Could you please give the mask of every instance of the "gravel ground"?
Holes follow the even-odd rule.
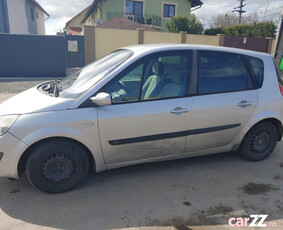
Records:
[[[3,94],[16,94],[33,87],[44,82],[49,81],[50,81],[50,79],[38,80],[25,80],[27,81],[21,80],[23,81],[17,80],[4,80],[0,79],[0,93]],[[66,70],[66,74],[67,76],[81,69],[79,68],[72,68]]]
[[[33,87],[45,81],[1,81],[0,84],[0,93],[7,94],[14,94],[19,93],[23,91]]]

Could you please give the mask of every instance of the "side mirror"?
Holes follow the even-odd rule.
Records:
[[[102,92],[98,94],[94,97],[90,98],[90,99],[92,102],[93,103],[99,106],[104,106],[113,104],[112,103],[111,96],[107,93]]]

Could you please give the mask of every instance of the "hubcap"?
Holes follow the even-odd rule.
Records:
[[[261,130],[254,134],[253,138],[252,136],[251,146],[251,150],[256,154],[264,152],[268,147],[270,142],[270,137],[269,133],[263,130]]]
[[[52,183],[58,183],[63,182],[71,178],[74,174],[76,169],[76,165],[74,160],[69,155],[61,153],[54,153],[45,159],[43,163],[41,168],[42,170],[42,174],[45,180]]]

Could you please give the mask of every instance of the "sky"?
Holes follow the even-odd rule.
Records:
[[[66,22],[90,5],[94,0],[60,0],[62,1],[54,0],[37,0],[38,3],[50,14],[50,18],[46,22],[46,34],[53,35],[60,31],[62,31],[65,26]],[[231,12],[233,8],[239,6],[239,0],[201,0],[204,4],[201,8],[193,12],[205,25],[208,25],[211,17],[221,13]],[[283,0],[247,0],[243,3],[247,4],[244,8],[247,12],[245,15],[251,14],[257,12],[260,16],[265,17],[266,13],[270,17],[275,20],[279,20],[279,16],[283,5]]]

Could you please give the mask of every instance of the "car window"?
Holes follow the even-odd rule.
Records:
[[[131,50],[122,49],[113,52],[109,54],[86,66],[80,70],[74,73],[63,79],[60,83],[58,87],[58,92],[60,97],[77,99],[84,93],[106,76],[127,60],[134,54]]]
[[[263,61],[261,59],[249,56],[245,56],[245,59],[248,64],[249,65],[252,72],[252,73],[254,80],[256,88],[260,88],[262,86],[263,82],[263,70],[264,72]]]
[[[199,94],[203,94],[218,93],[236,91],[243,90],[247,89],[248,76],[248,72],[242,59],[241,55],[223,52],[207,51],[199,51],[198,58],[199,68],[198,91]]]
[[[140,90],[144,64],[143,63],[134,66],[120,76],[116,78],[102,90],[102,91],[110,94],[112,99],[112,103],[130,102],[137,101],[139,98],[139,94]]]
[[[179,52],[175,54],[172,53],[156,55],[152,57],[148,60],[148,70],[147,75],[144,76],[142,89],[141,96],[141,100],[147,100],[167,98],[181,97],[186,95],[187,91],[189,76],[189,55],[184,52]]]
[[[189,56],[188,52],[177,52],[163,52],[159,54],[155,54],[142,59],[118,76],[103,88],[99,92],[105,92],[110,94],[112,99],[112,104],[127,102],[133,102],[138,101],[158,99],[180,97],[185,96],[187,93],[189,74]]]

